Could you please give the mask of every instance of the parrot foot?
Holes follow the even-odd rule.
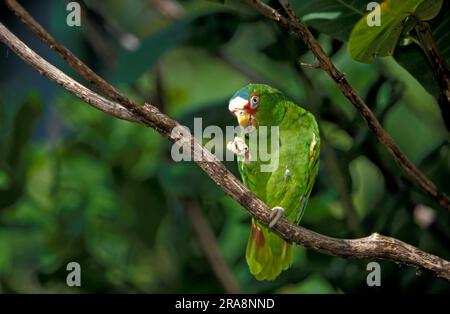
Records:
[[[227,149],[239,156],[240,156],[244,157],[244,161],[246,164],[250,164],[251,159],[249,149],[244,140],[238,137],[235,137],[234,140],[227,143]]]
[[[268,226],[269,228],[273,228],[273,227],[284,214],[284,208],[277,206],[273,208],[271,213],[270,216],[271,221]]]

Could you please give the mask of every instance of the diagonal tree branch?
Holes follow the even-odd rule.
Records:
[[[120,118],[120,116],[115,109],[119,108],[122,113],[123,108],[129,106],[126,117],[130,120],[142,123],[153,128],[172,142],[189,145],[196,164],[228,195],[238,202],[258,220],[267,226],[270,222],[270,209],[252,193],[234,176],[225,167],[211,152],[206,149],[187,131],[176,128],[179,124],[174,120],[163,114],[156,108],[149,104],[135,107],[134,103],[115,103],[111,106],[112,102],[94,93],[57,69],[32,50],[0,23],[0,40],[19,56],[24,61],[48,78],[58,83],[67,90],[96,108]],[[383,259],[429,271],[435,275],[450,281],[450,262],[431,254],[422,251],[397,239],[375,233],[368,237],[357,239],[336,239],[315,232],[296,225],[283,218],[275,224],[273,231],[277,233],[287,241],[304,246],[309,249],[329,255],[345,258],[364,259]]]
[[[394,157],[398,165],[408,174],[410,179],[424,191],[432,197],[443,207],[450,210],[450,200],[448,196],[438,190],[435,184],[428,179],[408,158],[388,133],[384,129],[374,114],[364,101],[347,81],[343,73],[336,68],[317,41],[311,33],[306,25],[299,20],[290,6],[287,0],[280,0],[281,5],[285,8],[288,14],[289,18],[282,15],[274,9],[260,0],[245,0],[249,5],[253,7],[263,15],[291,31],[301,38],[317,59],[320,66],[336,83],[342,93],[360,113],[370,128],[375,134],[379,140],[388,150]]]
[[[23,43],[20,46],[22,57],[27,63],[31,64],[37,60],[39,61],[40,66],[37,70],[49,79],[57,83],[67,90],[73,93],[81,99],[87,102],[98,110],[108,113],[116,117],[121,119],[136,122],[140,120],[132,114],[125,108],[121,105],[115,102],[109,100],[95,93],[76,81],[72,79],[67,75],[40,57]],[[0,22],[0,24],[2,31],[7,29]]]

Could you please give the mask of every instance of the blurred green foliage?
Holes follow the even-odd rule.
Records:
[[[220,251],[244,292],[295,293],[420,292],[450,292],[449,284],[426,273],[417,274],[415,269],[382,261],[382,287],[370,288],[366,285],[366,261],[344,260],[296,247],[294,265],[273,282],[257,282],[248,272],[244,256],[250,221],[249,215],[227,196],[193,163],[171,161],[169,143],[154,131],[138,125],[114,119],[91,108],[36,73],[2,46],[0,67],[0,292],[224,292],[209,264],[186,215],[186,200],[195,201],[200,206],[215,233]],[[100,73],[137,101],[152,101],[163,111],[192,128],[193,117],[203,117],[203,125],[235,125],[227,110],[227,101],[236,89],[250,82],[264,82],[278,88],[317,116],[323,137],[320,174],[301,225],[329,236],[350,238],[377,232],[398,238],[431,253],[450,259],[449,213],[411,184],[329,77],[321,71],[299,68],[298,61],[315,62],[299,40],[257,14],[239,1],[171,1],[178,5],[177,15],[169,17],[144,0],[129,0],[85,1],[81,29],[66,27],[65,1],[22,1],[32,14],[55,36]],[[309,25],[333,61],[374,111],[387,130],[416,165],[445,192],[449,194],[450,152],[448,137],[436,100],[429,92],[437,90],[432,78],[421,74],[430,72],[420,51],[410,46],[399,48],[399,57],[378,59],[371,64],[358,63],[350,57],[346,43],[351,30],[365,11],[365,1],[292,1],[297,12]],[[57,65],[73,74],[2,8],[2,20],[34,48]],[[82,268],[82,287],[73,289],[66,286],[66,264],[77,261]],[[432,212],[435,218],[428,225],[421,223],[419,208]],[[448,2],[434,20],[447,19]],[[132,49],[125,43],[133,37],[139,44]],[[448,41],[442,40],[439,47],[449,53]],[[443,29],[432,20],[433,31],[437,34]],[[236,164],[227,161],[226,166],[236,174]]]

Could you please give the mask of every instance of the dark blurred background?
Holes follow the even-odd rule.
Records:
[[[208,223],[197,228],[211,228],[217,239],[218,249],[241,291],[255,293],[307,293],[450,292],[450,284],[425,272],[388,262],[381,262],[381,287],[369,288],[366,283],[368,260],[349,260],[327,256],[297,247],[293,266],[273,282],[258,282],[249,274],[245,260],[245,247],[250,226],[250,217],[237,203],[227,196],[192,162],[172,162],[170,155],[171,144],[153,130],[131,123],[118,120],[93,109],[29,67],[4,45],[0,45],[0,292],[40,293],[137,292],[225,292],[206,256],[195,229],[197,216],[188,214],[189,208],[204,215]],[[397,238],[446,259],[450,259],[449,213],[411,184],[359,115],[324,72],[298,66],[299,61],[313,63],[314,59],[300,40],[259,15],[240,1],[172,0],[136,0],[78,1],[82,8],[82,27],[69,27],[66,23],[66,0],[19,1],[48,31],[106,79],[138,102],[149,101],[183,124],[192,127],[194,117],[202,117],[204,125],[235,125],[227,110],[228,100],[234,91],[250,82],[270,83],[317,116],[322,136],[321,166],[316,185],[301,225],[332,237],[354,238],[377,232]],[[449,193],[450,155],[449,137],[435,98],[439,92],[420,50],[411,46],[399,46],[394,57],[376,59],[372,64],[357,63],[349,56],[346,41],[353,26],[364,12],[367,1],[292,1],[297,12],[308,24],[328,54],[376,114],[383,125],[411,160],[444,192]],[[76,79],[81,79],[46,47],[1,4],[0,20],[38,53]],[[430,24],[446,58],[450,55],[448,3]],[[81,265],[81,287],[69,288],[66,284],[66,265],[73,260]],[[228,161],[227,167],[237,175],[236,164]],[[342,12],[341,17],[325,15],[330,11]]]

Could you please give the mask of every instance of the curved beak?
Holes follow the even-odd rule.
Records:
[[[240,110],[234,113],[237,118],[239,125],[245,128],[248,126],[251,119],[251,115],[246,111],[244,110]]]

